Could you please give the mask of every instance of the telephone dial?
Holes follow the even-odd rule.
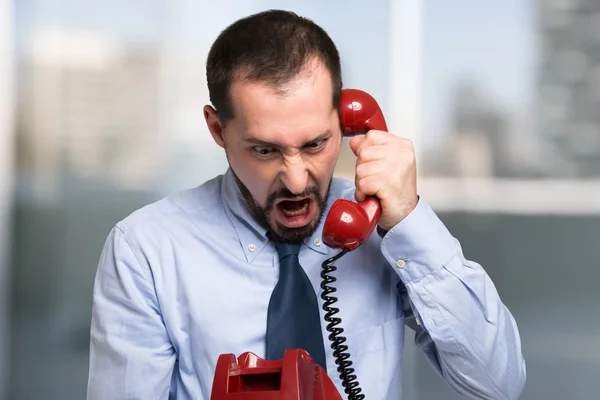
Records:
[[[244,353],[237,358],[232,354],[222,354],[218,359],[214,377],[211,400],[289,399],[308,400],[342,400],[341,396],[323,369],[312,362],[309,354],[302,349],[291,349],[286,351],[282,360],[264,360],[249,352]],[[371,196],[359,203],[344,199],[339,199],[334,202],[325,220],[322,236],[323,243],[333,249],[340,249],[339,253],[322,263],[321,282],[324,316],[339,375],[349,400],[359,400],[364,398],[352,366],[341,324],[341,318],[335,316],[340,310],[333,305],[338,301],[332,294],[337,290],[331,285],[337,280],[331,275],[337,268],[332,264],[348,252],[357,248],[368,239],[378,223],[381,213],[381,206],[377,197]],[[370,130],[387,131],[387,126],[382,112],[376,100],[366,92],[356,89],[345,89],[341,91],[340,112],[340,122],[343,136],[348,137],[365,134]]]

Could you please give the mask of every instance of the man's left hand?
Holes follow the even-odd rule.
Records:
[[[371,130],[366,135],[353,137],[350,142],[350,146],[357,158],[355,179],[356,191],[355,195],[356,201],[361,202],[368,196],[376,196],[381,201],[382,211],[379,226],[383,229],[388,230],[404,219],[416,207],[418,200],[416,185],[416,159],[413,145],[411,141],[385,131]]]

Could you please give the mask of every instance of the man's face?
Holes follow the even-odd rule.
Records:
[[[338,115],[332,104],[332,88],[330,76],[326,70],[315,63],[287,86],[283,95],[264,83],[244,81],[233,83],[230,92],[235,118],[228,122],[221,135],[216,135],[211,128],[214,139],[225,148],[228,160],[243,195],[254,217],[276,237],[284,241],[299,242],[314,232],[322,217],[325,208],[331,180],[340,150],[341,134]]]

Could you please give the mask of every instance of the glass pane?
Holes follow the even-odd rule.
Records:
[[[108,232],[114,223],[137,207],[158,197],[169,160],[162,143],[160,82],[159,31],[161,19],[160,2],[83,1],[15,1],[18,57],[17,188],[13,233],[14,241],[12,350],[10,399],[84,399],[87,380],[89,328],[93,279],[101,248]]]
[[[14,240],[11,380],[10,399],[84,399],[87,380],[89,331],[92,286],[100,251],[111,226],[135,209],[173,191],[195,186],[224,171],[227,165],[223,152],[213,141],[205,127],[201,108],[208,103],[204,67],[207,50],[218,33],[228,24],[247,14],[282,5],[276,1],[177,2],[156,0],[139,2],[75,0],[16,1],[18,67],[17,193],[13,231]],[[371,2],[373,18],[365,23],[360,1],[347,1],[343,18],[338,18],[339,4],[313,0],[288,2],[287,6],[314,19],[328,29],[343,52],[347,85],[365,88],[378,98],[386,98],[386,22],[387,0]],[[365,62],[364,50],[368,51],[379,62]]]
[[[595,283],[600,277],[597,258],[597,239],[600,232],[599,184],[600,172],[600,122],[597,111],[600,94],[598,83],[600,40],[598,20],[600,3],[594,0],[562,1],[513,0],[490,2],[425,0],[424,4],[423,33],[423,149],[421,190],[461,242],[467,256],[481,263],[492,277],[504,301],[513,312],[520,327],[528,371],[528,380],[522,399],[589,399],[598,390],[597,377],[600,373],[600,348],[596,339],[600,333],[600,297],[596,296]],[[421,357],[416,377],[416,399],[454,398]]]

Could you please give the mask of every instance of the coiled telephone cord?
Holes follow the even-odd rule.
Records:
[[[352,363],[349,359],[351,355],[347,352],[348,347],[345,343],[347,338],[341,335],[344,330],[339,326],[342,322],[342,318],[334,316],[339,312],[340,309],[332,306],[338,301],[337,297],[330,295],[337,291],[336,287],[330,286],[337,279],[329,274],[337,270],[336,266],[332,264],[349,251],[344,249],[339,253],[323,262],[321,276],[322,280],[321,287],[323,290],[320,297],[324,300],[323,309],[325,312],[324,319],[327,323],[326,329],[329,333],[329,339],[331,342],[331,347],[334,351],[333,354],[336,360],[337,368],[345,392],[348,396],[348,400],[363,400],[365,395],[361,394],[362,390],[359,386]]]

